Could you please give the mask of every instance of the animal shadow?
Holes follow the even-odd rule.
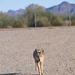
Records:
[[[31,74],[27,73],[23,74],[19,73],[9,73],[7,74],[0,74],[1,75],[40,75],[38,74]]]
[[[9,73],[7,74],[0,74],[1,75],[19,75],[19,73]]]

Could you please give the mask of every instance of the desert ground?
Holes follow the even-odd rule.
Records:
[[[74,25],[72,28],[71,26],[69,27],[65,26],[67,27],[53,27],[49,28],[51,27],[43,28],[27,28],[11,29],[0,29],[0,75],[38,75],[38,72],[35,71],[35,65],[33,57],[33,51],[37,48],[44,49],[45,53],[44,68],[44,75],[75,75],[75,29]]]

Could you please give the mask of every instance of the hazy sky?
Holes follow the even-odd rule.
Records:
[[[0,0],[0,11],[6,12],[7,11],[10,9],[15,10],[22,8],[24,9],[25,8],[30,4],[35,3],[33,4],[37,4],[43,6],[47,8],[52,6],[57,5],[64,1],[66,1],[70,3],[74,3],[75,5],[75,0]]]

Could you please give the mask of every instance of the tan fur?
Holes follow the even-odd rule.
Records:
[[[33,52],[33,56],[35,61],[35,70],[39,72],[40,75],[44,74],[43,73],[43,69],[44,59],[44,50],[35,49],[34,54]]]

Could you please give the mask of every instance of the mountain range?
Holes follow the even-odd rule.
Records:
[[[72,4],[68,2],[65,1],[57,5],[47,8],[44,9],[49,10],[54,13],[61,14],[68,14],[75,15],[75,4]],[[24,10],[25,9],[19,9],[15,11],[13,10],[9,10],[7,13],[12,15],[17,14],[23,14]]]
[[[12,10],[11,9],[6,12],[11,15],[18,14],[23,14],[24,13],[24,9]]]
[[[49,10],[55,13],[64,14],[71,14],[71,15],[75,14],[75,4],[73,4],[63,1],[65,2],[60,3],[62,4],[56,5],[52,7],[47,8],[47,10]]]

